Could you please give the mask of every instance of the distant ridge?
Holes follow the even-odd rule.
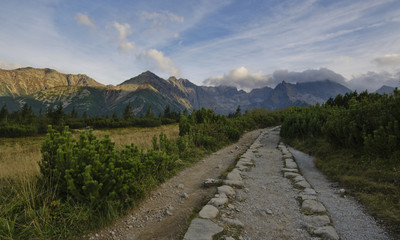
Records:
[[[7,104],[9,110],[16,110],[26,103],[30,104],[36,112],[43,111],[48,107],[53,108],[61,104],[67,113],[73,109],[81,113],[86,112],[90,115],[110,115],[114,113],[121,115],[127,104],[131,105],[133,113],[137,115],[143,114],[150,106],[157,115],[162,113],[168,104],[171,110],[179,111],[203,108],[210,108],[219,113],[226,114],[234,112],[240,104],[242,110],[249,109],[256,107],[271,109],[278,109],[293,106],[304,106],[326,101],[330,97],[352,91],[338,83],[329,80],[314,82],[306,82],[294,84],[283,82],[272,88],[266,87],[258,89],[254,89],[249,93],[231,86],[220,86],[214,87],[198,86],[186,79],[171,77],[166,80],[149,71],[144,72],[115,86],[106,86],[83,74],[63,74],[51,69],[22,68],[14,70],[0,70],[0,105]]]
[[[375,93],[382,94],[386,94],[384,93],[388,94],[393,93],[393,92],[395,88],[385,85],[382,86],[382,87],[375,91]]]
[[[0,69],[0,96],[20,96],[27,95],[44,90],[54,87],[61,86],[77,86],[100,87],[105,87],[104,85],[97,82],[93,79],[83,74],[64,74],[48,68],[40,69],[29,67],[24,68],[20,68],[13,70],[6,70]]]

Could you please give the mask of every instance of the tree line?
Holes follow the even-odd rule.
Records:
[[[35,114],[31,106],[29,106],[26,102],[21,109],[10,113],[5,103],[0,110],[0,137],[17,137],[32,136],[46,133],[48,125],[52,125],[54,129],[62,130],[65,126],[69,126],[70,129],[79,129],[89,127],[97,129],[106,128],[117,128],[133,126],[142,127],[152,127],[159,126],[163,124],[169,124],[178,122],[181,114],[187,114],[187,109],[182,113],[171,110],[169,105],[166,106],[163,115],[156,116],[152,110],[150,105],[144,115],[136,117],[129,102],[120,117],[115,111],[112,116],[89,116],[85,110],[80,116],[73,106],[71,112],[65,112],[63,107],[61,104],[54,108],[47,108],[44,112],[40,110],[38,115]]]
[[[331,98],[323,105],[310,106],[305,108],[292,108],[288,113],[282,125],[281,136],[291,138],[299,138],[303,139],[311,137],[322,137],[335,146],[354,149],[360,153],[366,155],[373,157],[380,157],[388,159],[394,162],[400,162],[400,132],[399,128],[400,116],[400,91],[396,88],[392,95],[385,94],[369,93],[365,91],[359,94],[356,92],[348,93]]]

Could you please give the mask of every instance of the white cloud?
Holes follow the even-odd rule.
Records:
[[[19,68],[23,67],[23,66],[17,63],[10,63],[3,61],[0,60],[0,67],[1,69],[10,70]]]
[[[146,48],[142,46],[137,47],[133,41],[129,41],[128,38],[132,33],[131,26],[127,23],[122,24],[114,20],[113,26],[118,32],[118,48],[121,52],[126,53],[133,51],[136,57],[139,61],[144,59],[154,67],[160,70],[165,71],[174,76],[179,76],[179,70],[176,64],[173,60],[168,57],[164,55],[164,53],[160,51],[153,48],[146,50]]]
[[[400,54],[388,54],[383,56],[375,58],[373,61],[373,62],[379,66],[384,67],[388,66],[390,67],[394,66],[395,67],[399,67],[400,65]]]
[[[353,76],[351,80],[346,83],[346,85],[350,88],[354,90],[361,91],[368,90],[369,92],[373,92],[375,91],[384,85],[390,86],[393,87],[399,87],[400,85],[400,72],[391,73],[389,72],[382,72],[378,73],[374,72],[366,72],[368,73],[357,75],[358,76]]]
[[[160,70],[167,71],[173,76],[179,77],[179,70],[175,62],[171,59],[165,56],[162,52],[155,49],[151,49],[147,51],[146,50],[145,56],[149,59],[154,63],[155,63],[156,67],[160,69]]]
[[[207,85],[216,86],[224,85],[227,86],[232,86],[246,91],[250,91],[251,89],[264,87],[268,85],[268,76],[264,75],[261,71],[259,72],[251,73],[246,67],[243,66],[230,70],[228,74],[224,74],[223,76],[216,76],[206,79],[203,83]]]
[[[334,81],[338,83],[343,84],[345,83],[345,78],[341,75],[336,73],[329,69],[325,68],[321,68],[317,70],[311,69],[306,70],[302,72],[290,72],[287,70],[278,70],[274,72],[270,80],[270,83],[275,85],[283,81],[290,83],[307,82],[320,81],[329,80]]]
[[[95,25],[90,19],[88,15],[80,13],[77,13],[75,17],[75,19],[78,23],[79,24],[87,26],[93,29],[96,27]]]
[[[183,39],[186,43],[175,59],[179,62],[186,62],[195,56],[197,61],[190,72],[194,72],[198,69],[206,68],[214,74],[203,74],[200,78],[204,79],[219,72],[224,72],[231,67],[226,64],[237,66],[244,65],[270,73],[276,69],[288,69],[296,71],[303,69],[325,67],[336,70],[349,77],[353,74],[359,74],[371,69],[370,55],[379,56],[379,52],[398,52],[399,32],[394,30],[381,33],[381,29],[394,25],[392,17],[399,14],[398,8],[392,8],[386,12],[384,17],[371,16],[370,12],[389,1],[381,1],[368,0],[351,2],[335,1],[327,5],[316,3],[304,4],[304,1],[278,1],[270,6],[270,14],[258,15],[255,11],[254,22],[239,24],[232,24],[228,20],[224,26],[231,33],[191,44],[187,39]],[[344,61],[336,62],[332,61],[344,55],[356,59],[351,65]]]
[[[116,21],[114,21],[113,25],[116,30],[118,31],[119,37],[118,39],[119,43],[118,48],[121,52],[126,53],[127,53],[131,50],[133,50],[136,48],[134,42],[130,41],[127,40],[127,37],[132,34],[131,27],[128,23],[122,24],[121,24]]]
[[[141,44],[146,45],[146,48],[156,48],[165,44],[170,44],[171,39],[176,39],[180,37],[179,34],[185,27],[188,24],[184,24],[184,17],[176,15],[168,11],[162,11],[152,12],[142,11],[139,15],[141,22],[137,24],[142,34],[140,35],[146,40]]]
[[[286,70],[280,70],[274,71],[272,75],[266,75],[262,72],[251,73],[248,69],[242,66],[238,68],[230,70],[230,72],[221,76],[210,77],[203,82],[204,84],[214,86],[224,85],[229,86],[233,86],[243,90],[248,91],[255,88],[259,88],[267,86],[274,87],[283,81],[289,83],[308,82],[329,80],[337,82],[341,84],[345,84],[345,79],[343,76],[325,68],[322,68],[317,70],[311,69],[300,72],[293,72]]]
[[[143,21],[151,21],[153,27],[162,27],[166,25],[168,23],[175,23],[173,22],[179,23],[183,23],[184,21],[184,17],[179,16],[172,13],[168,11],[156,12],[150,12],[145,11],[141,12],[140,17]]]
[[[119,23],[115,21],[113,24],[114,28],[118,31],[119,35],[119,39],[121,40],[125,40],[127,36],[131,35],[132,34],[131,27],[128,23],[122,24]]]

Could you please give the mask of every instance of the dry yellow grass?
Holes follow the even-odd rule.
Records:
[[[23,176],[31,176],[36,174],[40,171],[37,163],[41,158],[40,147],[44,137],[27,137],[25,138],[20,138],[0,139],[0,179],[8,178],[15,179],[19,179]]]
[[[159,127],[149,128],[138,128],[134,127],[117,129],[101,130],[96,130],[92,132],[99,138],[101,138],[105,135],[108,134],[113,142],[115,142],[116,149],[120,149],[124,147],[129,144],[133,143],[133,144],[141,149],[147,149],[152,147],[152,139],[155,134],[158,138],[158,135],[162,132],[166,134],[169,139],[174,139],[178,138],[179,134],[179,128],[178,124],[174,124],[170,125],[164,125]]]
[[[44,136],[39,137],[13,138],[0,138],[0,180],[5,179],[22,179],[28,176],[33,176],[39,173],[38,161],[40,161],[41,157],[40,149]],[[176,139],[179,135],[179,128],[177,123],[172,125],[163,126],[152,128],[136,128],[134,127],[118,129],[100,130],[95,130],[94,133],[98,138],[102,138],[107,133],[115,144],[116,149],[120,149],[132,143],[142,149],[149,149],[152,145],[151,141],[154,135],[158,135],[163,131],[169,139]],[[73,136],[77,137],[80,133],[76,132]]]

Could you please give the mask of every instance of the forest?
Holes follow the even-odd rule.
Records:
[[[121,117],[116,112],[111,116],[90,116],[85,112],[81,113],[80,118],[78,113],[74,107],[70,113],[65,112],[62,105],[58,105],[55,109],[47,108],[45,112],[40,111],[38,115],[35,114],[31,106],[25,103],[20,110],[9,113],[6,103],[0,110],[0,137],[20,137],[40,135],[46,133],[48,125],[52,125],[54,129],[62,130],[65,126],[69,126],[70,129],[80,129],[88,127],[96,129],[115,128],[120,128],[133,126],[142,127],[153,127],[178,122],[181,114],[171,110],[169,105],[166,106],[163,115],[155,116],[150,105],[143,116],[135,116],[132,110],[130,103],[128,103],[125,108],[125,109]],[[187,115],[187,110],[182,113]]]

